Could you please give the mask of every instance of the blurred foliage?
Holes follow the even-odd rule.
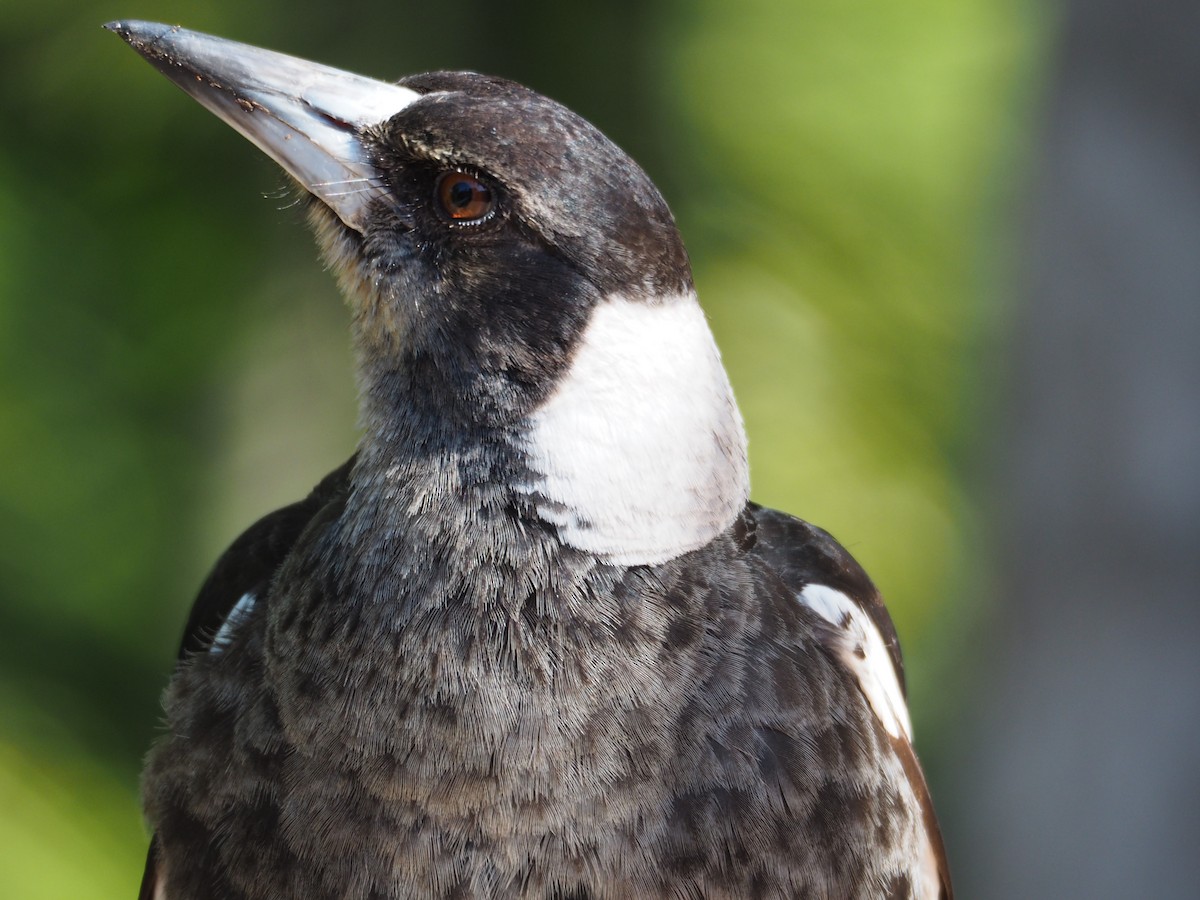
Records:
[[[387,78],[431,68],[478,68],[522,80],[585,114],[640,160],[671,200],[692,253],[700,289],[748,421],[756,498],[829,527],[864,563],[890,599],[909,658],[913,704],[927,762],[949,732],[983,567],[968,488],[974,438],[987,405],[980,374],[995,330],[1004,219],[1044,29],[1025,6],[999,0],[788,2],[784,0],[496,4],[469,2],[316,5],[161,2],[140,10],[89,2],[0,5],[0,609],[0,896],[25,898],[132,897],[145,850],[136,797],[137,771],[158,719],[157,703],[191,595],[221,547],[259,514],[298,497],[355,444],[352,367],[342,309],[272,165],[99,28],[105,20],[134,12]]]

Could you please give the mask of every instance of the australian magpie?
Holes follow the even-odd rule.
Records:
[[[167,730],[148,758],[142,794],[153,835],[141,896],[163,900],[291,898],[589,898],[950,898],[950,886],[935,814],[912,748],[897,636],[875,586],[851,556],[822,529],[750,502],[743,423],[694,289],[688,258],[668,206],[640,167],[580,116],[514,82],[467,72],[431,72],[391,84],[179,28],[130,20],[107,25],[179,86],[274,158],[305,191],[318,241],[348,300],[360,379],[362,439],[355,455],[300,502],[262,518],[231,545],[200,589],[165,699]]]

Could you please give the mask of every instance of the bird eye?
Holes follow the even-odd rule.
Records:
[[[435,195],[443,213],[456,222],[467,223],[478,223],[488,218],[494,209],[495,203],[491,189],[477,178],[460,171],[448,171],[441,175],[436,184]]]

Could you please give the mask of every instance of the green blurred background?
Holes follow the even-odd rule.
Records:
[[[172,22],[385,78],[433,68],[472,68],[517,78],[586,115],[641,162],[671,202],[693,257],[698,285],[748,423],[755,498],[828,527],[864,563],[888,598],[905,647],[918,741],[955,851],[965,803],[954,796],[966,752],[961,721],[981,686],[977,647],[987,644],[994,567],[983,483],[1012,308],[1014,225],[1056,26],[1044,7],[1013,0],[779,0],[500,4],[484,2],[306,4],[209,2],[0,2],[0,864],[0,897],[133,897],[145,847],[136,784],[187,607],[208,566],[239,530],[264,512],[297,498],[355,446],[355,397],[345,313],[279,174],[268,160],[161,77],[99,24],[121,16]]]
[[[748,422],[755,498],[824,525],[850,547],[886,592],[905,643],[917,731],[935,783],[965,691],[964,642],[980,612],[979,521],[968,489],[973,447],[989,403],[982,377],[999,318],[996,272],[1003,268],[1004,221],[1025,129],[1042,28],[1021,5],[993,0],[957,2],[616,2],[605,5],[456,3],[283,3],[6,3],[0,11],[0,448],[0,692],[0,895],[7,897],[132,897],[145,843],[136,794],[139,763],[160,719],[157,704],[187,607],[204,572],[227,542],[258,515],[300,496],[355,446],[355,396],[344,308],[273,165],[98,26],[112,17],[139,17],[177,23],[389,79],[432,68],[473,68],[519,79],[586,115],[643,164],[674,208],[695,263],[696,279]]]

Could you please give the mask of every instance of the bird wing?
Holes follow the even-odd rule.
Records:
[[[755,526],[755,550],[797,595],[814,585],[842,594],[864,619],[875,627],[880,643],[893,669],[902,697],[905,691],[903,664],[897,633],[881,597],[867,574],[852,556],[826,531],[785,513],[751,504],[749,510]]]
[[[165,900],[164,887],[160,882],[157,860],[157,840],[152,838],[149,847],[143,876],[137,900]]]
[[[354,456],[324,478],[305,499],[268,514],[247,529],[221,556],[202,586],[192,607],[179,649],[178,659],[182,660],[190,653],[219,649],[228,641],[231,628],[267,590],[275,573],[313,517],[328,504],[347,492]]]
[[[877,589],[857,561],[826,531],[784,513],[750,504],[746,512],[753,529],[753,552],[763,558],[803,605],[817,614],[825,627],[818,633],[825,649],[848,669],[887,734],[920,803],[928,842],[922,860],[929,873],[928,884],[937,885],[936,900],[952,900],[953,896],[943,842],[928,789],[913,748],[901,652],[895,627]]]
[[[347,493],[350,474],[356,458],[352,456],[346,463],[326,476],[305,499],[264,516],[239,536],[221,556],[203,584],[191,609],[178,652],[177,663],[194,653],[221,652],[228,643],[233,629],[269,588],[274,575],[315,515]],[[157,839],[151,838],[138,900],[166,900],[165,877],[158,860]]]

